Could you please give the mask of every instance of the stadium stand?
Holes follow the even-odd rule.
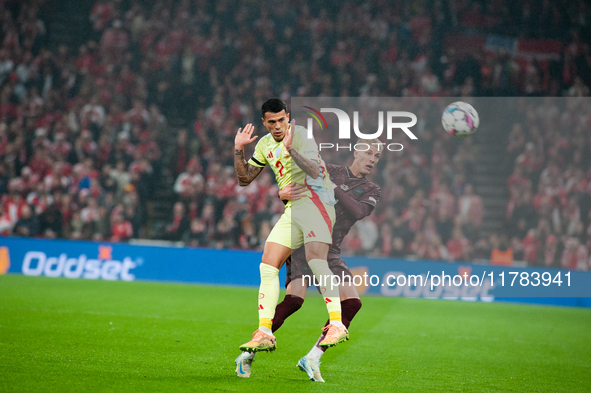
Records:
[[[283,206],[269,172],[265,172],[248,188],[237,188],[233,167],[233,138],[238,126],[257,120],[260,103],[268,97],[317,96],[588,96],[591,79],[590,12],[584,1],[545,0],[536,8],[529,1],[421,0],[395,2],[313,1],[278,2],[271,7],[258,7],[231,0],[158,0],[139,2],[120,0],[77,1],[15,0],[0,2],[0,231],[2,235],[121,241],[132,239],[163,239],[198,246],[226,248],[259,248]],[[408,147],[401,158],[386,158],[380,161],[378,182],[394,184],[370,218],[360,222],[343,244],[344,252],[444,260],[488,260],[494,250],[511,248],[515,259],[537,264],[588,270],[591,247],[589,151],[591,141],[583,130],[562,139],[529,123],[514,123],[512,128],[452,145],[434,137],[434,130],[424,130],[418,147]],[[541,52],[543,61],[530,54]]]

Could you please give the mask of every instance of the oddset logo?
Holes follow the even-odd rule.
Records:
[[[41,251],[30,251],[25,254],[22,265],[22,271],[24,275],[31,276],[40,276],[74,278],[133,281],[136,276],[130,271],[137,267],[139,263],[126,256],[121,261],[112,259],[112,250],[111,246],[99,246],[98,258],[89,258],[84,254],[73,256],[68,256],[64,251],[57,256],[51,256]]]

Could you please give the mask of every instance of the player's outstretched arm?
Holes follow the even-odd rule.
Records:
[[[292,144],[293,137],[295,130],[295,120],[292,119],[290,132],[286,135],[283,142],[286,149],[291,156],[295,163],[308,175],[314,179],[318,178],[320,174],[320,167],[318,163],[306,158],[293,147]]]
[[[239,127],[235,140],[235,148],[234,163],[239,185],[242,186],[247,186],[259,175],[263,168],[264,167],[257,167],[249,164],[245,161],[244,154],[244,146],[251,143],[259,137],[257,136],[251,136],[255,128],[249,123],[243,129]]]

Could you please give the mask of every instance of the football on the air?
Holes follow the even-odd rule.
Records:
[[[458,138],[464,138],[474,133],[479,128],[479,116],[477,112],[469,103],[458,101],[447,106],[443,112],[442,117],[442,124],[445,130],[451,135]]]

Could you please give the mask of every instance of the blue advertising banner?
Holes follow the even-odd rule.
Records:
[[[128,281],[141,280],[251,286],[258,286],[261,252],[249,251],[203,249],[176,247],[167,247],[57,240],[44,240],[0,237],[0,273],[6,272],[34,276],[63,277],[73,279],[95,279]],[[524,268],[426,261],[409,261],[401,259],[350,256],[345,258],[354,276],[353,281],[360,293],[394,297],[418,297],[490,302],[496,300],[532,303],[591,307],[591,272],[586,272],[532,267]],[[280,274],[282,287],[285,280],[285,268]]]
[[[505,301],[591,307],[591,273],[550,268],[498,266],[427,261],[409,261],[401,259],[356,257],[351,256],[345,258],[354,275],[354,284],[360,284],[357,291],[394,297],[417,297],[472,301]]]
[[[129,281],[147,280],[232,285],[256,285],[260,279],[259,268],[262,253],[258,252],[170,247],[142,246],[124,244],[55,240],[37,240],[17,238],[0,238],[0,248],[5,248],[10,264],[8,273],[20,273],[31,276],[38,276]]]

